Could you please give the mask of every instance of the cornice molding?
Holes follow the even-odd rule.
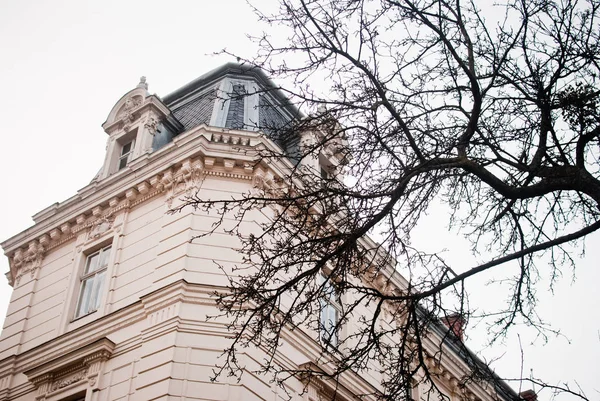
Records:
[[[98,378],[101,373],[105,361],[110,358],[115,348],[115,344],[107,338],[102,338],[69,353],[59,356],[48,362],[42,362],[36,361],[25,367],[24,373],[37,390],[36,400],[43,400],[48,395],[74,385],[86,387],[94,387],[98,382]]]
[[[120,210],[136,206],[164,192],[169,208],[176,197],[199,190],[206,176],[211,176],[249,182],[255,179],[256,155],[255,146],[266,146],[274,149],[275,145],[265,136],[257,132],[233,131],[200,126],[175,138],[172,144],[149,156],[136,170],[108,177],[100,182],[94,182],[78,192],[90,194],[77,202],[72,198],[62,204],[53,205],[48,216],[27,230],[1,243],[8,257],[11,270],[7,276],[11,285],[19,284],[18,279],[28,273],[34,274],[41,265],[43,257],[48,251],[71,240],[83,230],[104,229],[103,223],[110,222]],[[280,165],[260,166],[261,175],[266,168],[271,176],[280,175],[288,166],[285,160]]]
[[[71,373],[81,364],[89,364],[98,359],[106,359],[111,356],[116,345],[106,337],[104,338],[94,341],[75,350],[66,354],[58,356],[52,360],[47,362],[43,360],[41,362],[37,360],[30,363],[22,367],[24,373],[34,384],[47,375],[53,376]]]

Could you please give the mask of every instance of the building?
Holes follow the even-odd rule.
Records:
[[[71,198],[51,206],[34,215],[34,226],[1,243],[11,265],[7,277],[14,289],[0,340],[0,400],[95,401],[106,400],[286,400],[286,395],[266,377],[248,373],[239,380],[209,381],[217,359],[228,343],[226,326],[217,320],[206,321],[206,316],[217,314],[213,293],[228,283],[213,259],[228,267],[241,262],[241,255],[233,250],[230,237],[218,233],[190,243],[192,237],[205,231],[213,217],[190,208],[175,214],[167,213],[183,195],[198,192],[201,197],[216,197],[248,191],[267,177],[276,177],[290,162],[285,160],[265,166],[255,166],[250,151],[257,147],[282,149],[293,156],[299,140],[278,136],[278,129],[301,115],[279,91],[262,91],[274,86],[262,71],[228,63],[162,98],[148,93],[145,78],[114,105],[103,127],[109,138],[103,167],[93,181]],[[440,385],[451,399],[488,400],[519,398],[506,386],[472,384],[458,391],[458,380],[468,366],[461,361],[461,353],[449,343],[445,347],[454,357],[445,360]],[[320,347],[317,333],[297,337],[277,356],[292,367],[311,363],[314,349]],[[365,378],[348,374],[337,396],[345,400],[377,388],[377,374]],[[295,399],[314,400],[331,392],[331,384],[323,381],[309,383],[306,393],[302,380],[290,380],[287,384]],[[245,351],[246,364],[259,363],[262,351],[257,349]]]

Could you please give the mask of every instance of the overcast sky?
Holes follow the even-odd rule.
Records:
[[[256,19],[242,0],[204,1],[197,0],[160,2],[146,1],[0,1],[0,113],[1,121],[0,170],[2,174],[3,194],[0,198],[0,242],[32,225],[31,215],[52,204],[67,199],[88,183],[98,171],[103,160],[107,136],[101,127],[114,103],[137,84],[141,75],[147,76],[150,92],[163,96],[224,62],[232,61],[232,57],[211,55],[225,47],[241,56],[251,56],[255,47],[246,39],[245,33],[257,32]],[[552,295],[547,285],[539,288],[541,316],[563,331],[566,337],[552,338],[546,344],[539,339],[531,346],[535,336],[528,330],[520,330],[525,356],[524,372],[534,369],[534,374],[556,384],[576,378],[591,399],[600,399],[600,312],[598,284],[600,280],[598,268],[600,235],[588,239],[587,255],[579,260],[576,280],[567,270]],[[438,223],[438,212],[434,211],[419,229],[417,240],[435,249],[447,248],[449,259],[468,267],[472,262],[465,243]],[[516,330],[504,343],[482,351],[485,358],[501,358],[492,364],[501,376],[518,377],[521,369]],[[484,279],[469,285],[472,306],[487,305],[498,295],[482,284]],[[6,280],[0,277],[0,316],[6,310],[11,290]],[[482,343],[481,328],[468,327],[469,343],[478,352]],[[8,259],[1,257],[0,271],[8,271]],[[550,394],[546,393],[540,396],[547,400]]]

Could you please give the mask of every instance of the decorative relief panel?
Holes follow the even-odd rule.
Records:
[[[138,108],[143,102],[142,96],[132,96],[128,98],[122,108],[117,115],[117,119],[120,119],[125,132],[128,132],[131,128],[132,123],[136,121],[136,117],[134,114],[134,110]]]
[[[178,196],[194,196],[200,188],[204,178],[203,170],[204,166],[200,158],[194,160],[190,159],[185,160],[180,168],[175,175],[169,168],[163,175],[161,182],[167,192],[167,204],[170,209],[174,199]]]
[[[158,117],[152,113],[148,115],[144,124],[144,128],[152,135],[155,135],[158,129],[160,121]]]
[[[114,217],[110,216],[102,216],[92,223],[91,227],[88,234],[88,239],[95,239],[113,228]]]
[[[87,367],[83,365],[76,367],[73,373],[70,368],[66,373],[59,374],[59,376],[55,378],[52,378],[52,383],[50,387],[50,391],[55,391],[63,388],[69,385],[85,379],[87,372]]]

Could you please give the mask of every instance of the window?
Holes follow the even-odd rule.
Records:
[[[217,93],[217,97],[218,101],[215,101],[210,123],[213,126],[234,129],[257,130],[259,122],[259,100],[258,89],[255,83],[250,81],[225,78],[221,83]]]
[[[321,179],[324,181],[328,180],[329,176],[328,171],[322,166],[320,166],[320,171]]]
[[[242,84],[234,84],[232,92],[228,95],[230,100],[228,112],[225,125],[226,128],[239,129],[244,129],[245,109],[246,87]]]
[[[132,140],[122,146],[119,159],[118,170],[120,170],[126,167],[130,160],[133,152],[134,146],[134,140]]]
[[[61,399],[61,401],[85,401],[85,394],[77,394],[79,395],[72,396],[67,398]]]
[[[76,309],[75,318],[77,318],[93,312],[99,308],[102,296],[102,289],[104,284],[110,253],[111,247],[108,246],[98,251],[87,256],[83,273],[81,279],[80,291]]]
[[[320,303],[320,339],[325,343],[334,346],[338,346],[338,327],[341,305],[339,293],[334,283],[329,279],[322,275],[320,275],[321,284],[323,287],[323,293],[319,301]]]

